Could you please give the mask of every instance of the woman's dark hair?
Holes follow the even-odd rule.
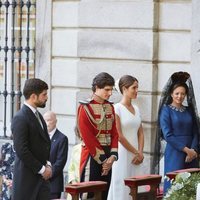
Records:
[[[30,98],[31,95],[34,94],[38,95],[43,92],[43,91],[48,89],[48,87],[47,83],[39,79],[35,78],[31,78],[31,79],[26,80],[23,91],[23,94],[26,100]]]
[[[139,81],[134,77],[130,75],[125,75],[121,77],[119,81],[119,89],[122,94],[123,94],[123,87],[128,88],[132,85],[134,85],[132,84],[136,81],[137,82]]]
[[[188,87],[186,83],[184,83],[180,82],[180,83],[173,84],[171,88],[170,89],[170,94],[172,94],[175,89],[179,87],[184,87],[187,95],[188,93]]]
[[[96,86],[101,89],[105,87],[106,86],[114,86],[115,82],[113,77],[109,74],[105,72],[102,72],[95,76],[94,80],[93,78],[92,87],[92,91],[95,92],[96,90]]]

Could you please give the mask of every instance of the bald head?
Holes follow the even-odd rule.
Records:
[[[54,129],[56,128],[57,118],[56,119],[56,114],[55,113],[51,111],[46,111],[48,112],[44,113],[43,117],[47,125],[48,133],[49,133]]]

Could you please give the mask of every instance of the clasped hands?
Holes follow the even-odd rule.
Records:
[[[136,152],[138,153],[134,154],[132,162],[132,164],[138,165],[142,163],[144,158],[143,154],[140,152]]]
[[[101,175],[103,176],[108,175],[109,172],[112,167],[113,162],[117,159],[114,158],[116,157],[112,155],[102,164],[102,171]]]
[[[185,161],[187,163],[188,163],[195,159],[196,157],[197,159],[197,155],[198,156],[196,151],[193,149],[191,149],[187,148],[185,152],[187,155]]]
[[[51,178],[52,176],[52,167],[50,165],[46,165],[45,168],[45,170],[42,175],[43,179],[47,180]]]

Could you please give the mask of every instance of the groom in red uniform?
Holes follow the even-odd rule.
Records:
[[[104,181],[108,183],[107,189],[102,196],[102,200],[106,200],[111,179],[111,170],[113,162],[118,159],[118,134],[116,129],[115,118],[115,114],[114,109],[112,103],[108,101],[109,98],[112,94],[114,83],[114,79],[109,73],[102,72],[96,76],[93,80],[92,87],[93,95],[91,100],[84,101],[80,101],[80,105],[78,109],[78,127],[84,144],[82,148],[80,173],[81,177],[81,182],[88,181]],[[92,198],[93,194],[92,193],[82,194],[82,199]]]

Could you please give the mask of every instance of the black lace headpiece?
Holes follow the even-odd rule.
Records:
[[[153,154],[153,160],[151,168],[151,172],[154,173],[158,174],[159,172],[159,163],[163,155],[164,151],[162,146],[163,136],[159,123],[160,113],[162,107],[165,103],[167,105],[171,103],[172,99],[171,98],[171,89],[174,85],[179,84],[183,84],[185,83],[188,87],[188,91],[186,99],[187,107],[188,105],[191,109],[194,115],[197,125],[199,131],[200,129],[200,123],[198,115],[198,112],[195,99],[193,87],[191,78],[189,73],[180,71],[181,72],[177,72],[173,73],[165,85],[161,94],[159,106],[158,111],[157,122],[156,135],[155,148]],[[200,130],[199,132],[199,139],[200,137]]]

